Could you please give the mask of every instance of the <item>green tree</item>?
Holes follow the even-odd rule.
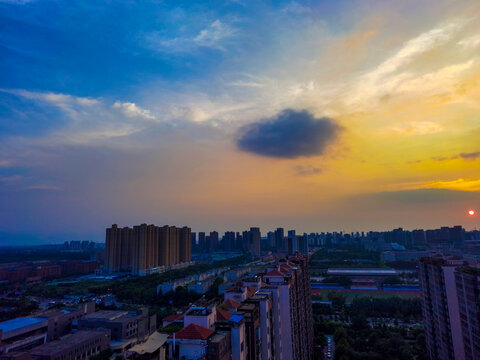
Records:
[[[328,293],[328,300],[332,301],[332,304],[334,308],[338,309],[342,308],[345,304],[346,300],[346,296],[336,291],[335,291]]]

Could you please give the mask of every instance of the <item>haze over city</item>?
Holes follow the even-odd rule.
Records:
[[[401,226],[408,229],[461,225],[470,230],[480,225],[480,216],[468,216],[468,210],[480,211],[480,82],[480,4],[476,1],[285,1],[165,2],[0,0],[0,245],[57,243],[69,240],[105,241],[105,228],[115,223],[124,226],[143,223],[187,225],[195,231],[240,231],[255,225],[268,232],[279,226],[303,232],[388,230]]]

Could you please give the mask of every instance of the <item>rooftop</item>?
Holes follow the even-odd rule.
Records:
[[[205,340],[215,332],[214,330],[207,328],[201,326],[193,323],[191,323],[191,324],[177,332],[174,336],[178,339],[196,339]]]
[[[246,286],[247,294],[248,297],[250,297],[256,294],[257,292],[257,291],[254,287],[250,286]]]
[[[171,314],[173,315],[169,315],[163,318],[162,321],[172,322],[175,321],[183,319],[184,315],[185,314]]]
[[[213,343],[218,343],[225,339],[226,335],[221,333],[219,333],[217,332],[211,336],[209,341]]]
[[[239,307],[241,303],[231,298],[229,298],[222,304],[228,309],[235,309]]]
[[[368,274],[373,275],[396,275],[397,271],[393,269],[385,268],[329,268],[328,270],[328,274],[336,274],[359,275]]]
[[[166,341],[169,335],[157,332],[155,332],[151,335],[150,335],[146,342],[142,343],[143,344],[138,344],[131,348],[130,351],[136,352],[138,354],[151,354],[158,350]]]
[[[273,270],[265,274],[268,276],[282,276],[285,274],[276,269]]]
[[[231,316],[228,320],[232,322],[237,323],[241,322],[244,318],[244,316],[243,315],[235,314]]]
[[[96,338],[100,336],[104,336],[108,334],[108,331],[96,330],[91,330],[89,331],[79,331],[73,334],[69,334],[62,337],[58,340],[53,341],[39,346],[35,348],[31,351],[31,354],[38,355],[48,355],[57,354],[62,352],[73,347],[93,338]]]
[[[73,312],[78,311],[78,309],[72,308],[62,308],[64,309],[54,310],[48,310],[44,312],[41,313],[41,316],[47,318],[69,314]]]
[[[212,313],[212,311],[209,307],[205,307],[193,306],[187,311],[186,315],[193,316],[204,316],[208,315]]]
[[[233,314],[227,311],[220,308],[217,308],[217,320],[221,321],[222,320],[227,320],[231,318]]]
[[[136,317],[137,315],[138,314],[126,311],[103,310],[101,311],[95,312],[87,315],[82,319],[89,320],[112,321],[122,321],[128,319],[132,317]]]
[[[36,318],[25,318],[21,317],[23,318],[18,318],[10,320],[3,322],[0,323],[0,328],[4,333],[12,331],[33,325],[38,324],[40,324],[47,321],[47,319],[42,317]],[[44,324],[47,325],[47,323]]]

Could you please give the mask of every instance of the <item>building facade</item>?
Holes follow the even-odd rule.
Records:
[[[106,230],[105,255],[105,266],[108,272],[120,272],[124,271],[142,275],[148,273],[151,269],[155,269],[159,267],[168,267],[183,263],[189,263],[191,260],[191,251],[192,247],[191,236],[191,229],[187,227],[178,228],[174,226],[167,225],[160,227],[153,225],[142,224],[131,228],[128,227],[120,228],[115,224]]]
[[[455,278],[455,268],[463,264],[462,260],[447,258],[440,256],[434,256],[419,259],[419,276],[421,292],[422,308],[428,355],[431,360],[448,360],[453,359],[460,360],[465,359],[464,345],[463,343],[458,300]]]
[[[480,359],[480,273],[480,269],[468,266],[456,268],[455,277],[459,306],[459,313],[461,324],[463,341],[466,360],[471,360]]]

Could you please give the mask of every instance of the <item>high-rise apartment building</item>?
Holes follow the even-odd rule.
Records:
[[[301,236],[297,236],[297,251],[300,253],[304,254],[308,254],[308,238],[307,234],[305,234]]]
[[[465,360],[473,360],[480,359],[480,305],[478,301],[480,297],[480,269],[475,267],[463,266],[456,269],[455,276],[459,305],[459,316],[461,324],[462,333],[465,356]]]
[[[275,233],[273,231],[269,231],[267,234],[266,248],[270,249],[275,247]]]
[[[191,229],[187,227],[179,228],[167,225],[160,227],[153,225],[141,224],[132,228],[126,227],[121,229],[115,224],[106,230],[106,242],[105,259],[106,269],[111,272],[128,271],[138,274],[146,273],[151,269],[161,266],[169,266],[191,261]]]
[[[207,249],[206,241],[206,237],[205,232],[199,232],[198,235],[198,244],[199,252],[205,252]]]
[[[197,237],[195,232],[192,232],[191,235],[191,252],[197,252]]]
[[[179,238],[179,258],[180,262],[189,262],[191,259],[191,253],[192,249],[191,244],[191,230],[190,228],[185,226],[180,229]]]
[[[106,229],[106,239],[105,260],[105,264],[108,269],[113,272],[126,271],[131,271],[132,262],[131,259],[132,250],[131,233],[132,229],[128,227],[120,228],[115,224],[110,228]]]
[[[288,254],[289,255],[294,255],[297,250],[297,240],[296,231],[294,230],[289,230],[288,233],[286,246],[286,250]]]
[[[455,278],[455,268],[463,264],[462,260],[444,257],[439,255],[419,259],[419,274],[422,303],[422,308],[426,338],[428,355],[431,360],[450,360],[452,359],[461,360],[465,359],[464,345],[462,337],[462,331]]]
[[[285,241],[284,237],[284,229],[282,228],[277,228],[275,231],[274,235],[275,237],[275,246],[277,251],[285,251],[286,249]]]
[[[228,251],[236,250],[236,245],[235,232],[231,231],[226,231],[222,239],[222,246],[223,250]]]
[[[213,252],[218,250],[219,235],[217,231],[211,231],[209,237],[208,236],[207,247],[207,251],[209,252]]]
[[[260,228],[256,227],[251,227],[249,233],[249,237],[248,248],[251,254],[255,256],[260,256],[261,254],[261,235]]]
[[[132,272],[137,273],[143,270],[158,267],[158,262],[159,240],[158,242],[159,228],[153,225],[141,224],[133,227],[132,235],[131,239],[132,243]]]
[[[311,303],[310,276],[307,256],[298,254],[281,263],[278,267],[270,269],[263,277],[264,282],[267,284],[266,289],[273,287],[278,289],[279,295],[280,321],[282,326],[281,333],[282,359],[303,360],[312,360],[314,347],[312,312]]]

